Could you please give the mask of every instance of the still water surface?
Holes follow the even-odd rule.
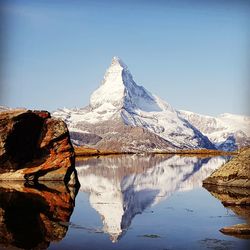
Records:
[[[25,198],[13,198],[13,193],[7,192],[2,187],[0,213],[5,214],[5,219],[0,220],[2,235],[10,233],[9,239],[0,240],[1,247],[10,248],[14,246],[30,248],[69,249],[141,249],[145,250],[188,249],[246,249],[250,241],[225,235],[219,232],[219,228],[239,223],[244,223],[244,219],[237,216],[230,210],[224,207],[219,200],[212,196],[206,189],[202,188],[202,180],[223,164],[227,160],[222,157],[205,158],[172,156],[162,156],[158,155],[152,156],[123,155],[114,157],[88,158],[77,161],[77,171],[81,186],[74,202],[74,190],[69,190],[65,187],[51,186],[41,186],[38,191],[26,186]],[[12,224],[8,222],[10,217],[6,216],[16,203],[16,210],[20,209],[20,199],[28,204],[23,210],[32,205],[31,211],[35,210],[39,214],[38,224],[33,223],[33,227],[40,228],[39,237],[33,236],[33,243],[28,242],[29,236],[20,236],[17,230],[23,230],[19,223],[17,218]],[[11,208],[2,203],[11,201],[10,196],[13,200]],[[15,189],[16,196],[20,195],[20,187]],[[42,198],[43,202],[36,202]],[[31,228],[25,228],[26,231],[31,230]],[[35,199],[31,194],[36,194]],[[21,219],[20,223],[25,223]],[[19,239],[15,240],[18,235]]]

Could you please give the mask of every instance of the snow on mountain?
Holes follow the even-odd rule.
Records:
[[[103,231],[109,234],[112,241],[115,242],[126,232],[135,216],[141,213],[146,209],[152,207],[171,196],[174,192],[181,191],[181,192],[191,190],[194,188],[202,186],[202,181],[227,160],[223,157],[205,158],[171,156],[161,156],[159,155],[151,156],[124,155],[120,157],[91,158],[81,162],[77,162],[77,167],[78,177],[81,184],[80,191],[89,193],[89,200],[92,207],[100,214],[103,224]]]
[[[151,111],[162,111],[162,109],[172,108],[161,101],[157,102],[152,94],[151,94],[141,86],[136,85],[130,72],[127,67],[119,58],[115,57],[112,60],[111,65],[106,72],[103,80],[101,85],[91,96],[90,101],[90,105],[93,109],[102,107],[109,108],[121,109],[125,108],[129,111],[133,111],[138,109],[144,111],[150,112]],[[160,107],[161,103],[164,107]]]
[[[0,106],[0,112],[7,111],[11,108],[4,106]]]
[[[236,115],[227,113],[214,117],[202,115],[188,111],[181,110],[179,113],[183,118],[187,120],[196,127],[214,143],[218,149],[222,150],[231,151],[235,150],[240,147],[250,145],[250,117],[248,116]]]
[[[139,86],[134,82],[133,78],[126,65],[119,58],[114,57],[110,66],[106,72],[103,80],[99,88],[93,92],[90,98],[90,104],[86,108],[73,110],[65,109],[58,110],[52,114],[63,119],[68,124],[73,143],[77,145],[85,145],[103,149],[110,149],[110,145],[114,145],[116,150],[131,151],[139,151],[163,149],[167,150],[195,148],[214,148],[213,144],[197,129],[186,120],[179,116],[179,113],[167,103],[141,86]],[[96,140],[91,140],[92,137]]]

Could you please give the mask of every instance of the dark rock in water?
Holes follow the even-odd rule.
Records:
[[[15,247],[23,249],[45,249],[49,247],[50,242],[59,241],[63,239],[67,233],[70,217],[73,212],[77,190],[72,187],[68,188],[63,182],[46,182],[46,185],[42,184],[35,186],[30,186],[19,181],[17,182],[0,182],[0,246],[10,248]]]
[[[0,112],[0,180],[25,180],[35,182],[39,180],[60,180],[70,184],[75,184],[77,181],[76,173],[74,165],[74,151],[70,141],[69,134],[66,124],[62,120],[51,118],[49,112],[45,111],[33,111],[22,109],[17,110],[11,110]]]
[[[221,201],[223,205],[233,211],[234,213],[243,218],[246,219],[247,224],[238,224],[230,226],[224,227],[220,230],[220,232],[240,238],[250,239],[250,190],[249,188],[227,187],[211,185],[205,185],[205,187],[213,196]]]
[[[236,225],[225,227],[221,229],[220,228],[220,232],[222,232],[222,233],[234,236],[238,236],[240,238],[250,238],[250,225],[248,224],[238,224]]]
[[[213,185],[228,186],[235,187],[250,188],[250,149],[249,147],[241,150],[239,154],[227,163],[225,164],[217,170],[210,176],[203,181],[203,184],[208,185],[206,184]]]

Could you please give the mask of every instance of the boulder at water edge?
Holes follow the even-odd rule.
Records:
[[[57,181],[63,181],[67,184],[71,184],[73,185],[77,183],[77,177],[74,164],[74,150],[71,144],[68,130],[66,125],[62,120],[51,118],[50,113],[46,111],[34,111],[23,109],[16,109],[0,112],[0,180],[24,180],[34,182],[48,180]]]

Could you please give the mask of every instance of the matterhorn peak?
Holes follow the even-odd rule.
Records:
[[[110,109],[120,111],[118,110],[125,109],[130,111],[135,110],[154,111],[160,111],[163,109],[170,107],[167,103],[158,103],[159,98],[156,97],[149,92],[141,86],[138,86],[133,79],[132,75],[128,69],[126,65],[120,58],[115,56],[112,60],[110,67],[106,71],[103,81],[99,88],[92,93],[90,100],[90,107],[93,109],[97,109],[101,110],[109,108]]]
[[[104,77],[102,84],[113,83],[117,85],[122,84],[126,84],[126,80],[127,78],[131,78],[132,80],[132,76],[128,69],[127,65],[122,61],[122,59],[116,56],[115,55],[112,59],[111,64],[107,70]]]
[[[161,149],[200,148],[214,148],[214,145],[205,136],[178,113],[166,102],[157,96],[149,92],[143,87],[136,84],[125,63],[118,57],[113,57],[110,65],[106,72],[101,85],[91,94],[89,106],[83,109],[75,111],[64,112],[65,119],[69,126],[70,130],[76,133],[75,145],[87,145],[91,147],[94,145],[98,148],[102,149],[106,149],[114,146],[116,151],[118,146],[123,151],[145,151]],[[91,142],[86,143],[84,134],[88,134],[86,138],[91,138]],[[61,113],[56,115],[61,117]]]
[[[112,66],[120,66],[122,68],[127,69],[127,65],[123,62],[121,58],[117,56],[115,56],[112,58],[111,65]]]
[[[132,87],[132,85],[136,85],[133,80],[132,76],[128,69],[127,65],[118,57],[116,56],[112,58],[111,64],[107,70],[105,74],[102,82],[99,88],[92,93],[90,100],[90,107],[95,108],[105,105],[110,105],[121,108],[123,106],[124,98],[127,89]]]

